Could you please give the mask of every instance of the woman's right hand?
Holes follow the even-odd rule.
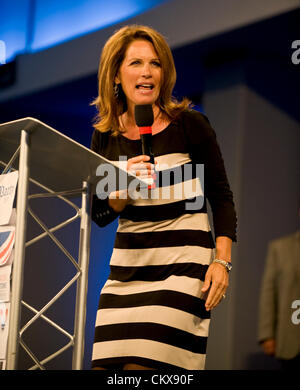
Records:
[[[265,354],[270,356],[274,356],[276,352],[276,343],[275,339],[267,339],[262,342],[262,347]]]
[[[131,158],[127,161],[127,171],[143,179],[152,177],[154,173],[154,166],[149,162],[150,157],[146,155],[140,155],[135,157]],[[126,190],[115,191],[111,193],[110,192],[108,204],[115,210],[113,211],[120,213],[126,206],[131,200],[130,195],[129,197],[128,189],[124,189]]]

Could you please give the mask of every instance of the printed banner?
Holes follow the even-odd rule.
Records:
[[[8,224],[11,216],[16,189],[18,178],[18,171],[16,171],[6,174],[0,175],[0,225],[4,225]]]
[[[11,265],[5,265],[7,266],[0,267],[0,302],[6,302],[10,301],[10,285]]]
[[[14,208],[11,213],[10,219],[8,225],[16,226],[16,209]]]
[[[0,303],[0,360],[5,360],[6,358],[6,353],[8,336],[9,318],[10,303]]]
[[[7,265],[12,263],[12,256],[13,248],[15,240],[15,227],[13,226],[8,226],[2,227],[0,225],[0,266]]]
[[[14,255],[15,232],[16,218],[16,209],[12,209],[15,193],[17,181],[17,175],[13,175],[15,181],[13,190],[3,190],[3,188],[11,188],[10,186],[6,187],[7,181],[5,183],[4,187],[2,177],[8,175],[0,175],[0,214],[1,222],[5,221],[6,225],[0,226],[0,370],[6,370],[6,361],[7,345],[9,328],[10,292],[11,286],[10,286],[12,266]],[[6,214],[5,218],[2,218],[2,208],[4,207],[4,214]],[[4,197],[6,200],[2,201]],[[13,181],[12,178],[9,179]]]

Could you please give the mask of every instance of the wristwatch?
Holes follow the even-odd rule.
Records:
[[[215,259],[212,261],[220,264],[224,266],[229,273],[232,269],[232,265],[231,262],[228,262],[224,260],[219,259]]]

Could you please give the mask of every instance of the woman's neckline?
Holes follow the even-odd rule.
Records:
[[[173,123],[172,120],[167,126],[158,132],[154,134],[152,134],[152,137],[154,137],[166,131]],[[139,141],[142,139],[138,138],[134,139],[126,137],[126,136],[121,133],[119,135],[124,139],[130,141],[137,142],[135,141]]]

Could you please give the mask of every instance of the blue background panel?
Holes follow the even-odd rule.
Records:
[[[11,61],[18,53],[33,52],[38,51],[74,38],[125,20],[144,12],[169,0],[18,0],[14,1],[6,0],[1,0],[0,11],[0,40],[4,41],[7,47],[6,54],[7,55],[6,62]]]

